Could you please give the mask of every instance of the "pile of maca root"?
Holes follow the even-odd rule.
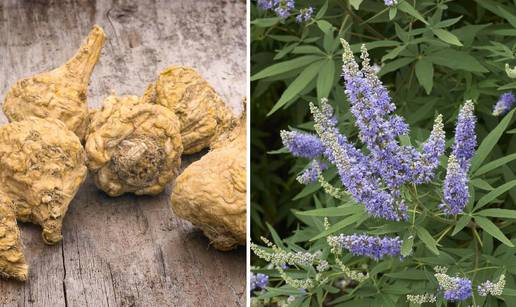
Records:
[[[6,94],[2,109],[11,123],[0,127],[0,276],[25,281],[28,275],[28,267],[23,252],[17,221],[41,225],[44,243],[55,244],[61,241],[62,224],[69,205],[89,171],[99,189],[114,197],[126,193],[153,195],[162,192],[167,184],[176,179],[170,201],[175,214],[201,228],[217,250],[229,250],[246,243],[246,142],[245,109],[240,118],[236,118],[209,84],[194,69],[174,66],[161,72],[156,81],[148,87],[143,96],[111,96],[106,98],[100,110],[89,110],[87,103],[87,87],[105,40],[105,34],[99,26],[94,26],[86,40],[72,59],[57,69],[18,81]],[[195,153],[210,147],[209,152],[179,174],[182,154]]]

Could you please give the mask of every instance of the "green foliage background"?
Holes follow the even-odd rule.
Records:
[[[278,131],[291,127],[310,131],[312,126],[308,103],[327,96],[337,110],[341,131],[355,140],[357,132],[349,112],[341,78],[341,53],[340,38],[346,39],[357,53],[362,43],[366,44],[373,62],[382,67],[378,74],[389,91],[397,107],[396,113],[405,117],[411,128],[410,139],[417,144],[428,137],[436,113],[443,113],[448,144],[452,142],[454,124],[461,104],[468,98],[476,102],[478,144],[483,143],[474,162],[470,190],[474,200],[489,199],[489,209],[515,209],[516,199],[516,131],[512,112],[503,119],[491,116],[492,108],[501,93],[516,88],[516,81],[508,78],[505,72],[505,63],[515,65],[516,37],[516,1],[483,0],[471,1],[418,0],[400,1],[396,8],[388,9],[381,0],[330,0],[326,1],[296,1],[296,7],[314,6],[314,19],[307,23],[297,24],[292,18],[282,21],[271,13],[257,9],[255,2],[251,3],[251,97],[251,202],[252,240],[260,243],[259,236],[282,238],[291,242],[304,242],[307,237],[321,232],[322,217],[301,215],[299,211],[338,206],[338,202],[326,196],[318,184],[303,186],[294,179],[308,162],[294,158],[283,149]],[[499,234],[481,227],[480,232],[486,263],[501,261],[512,274],[516,274],[516,257],[514,248],[501,244]],[[508,218],[492,213],[489,218],[506,239],[516,243],[516,215]],[[454,222],[457,232],[473,221],[482,225],[482,217],[466,216]],[[486,302],[487,306],[516,306],[492,299]],[[514,277],[508,277],[508,286],[514,289]],[[469,235],[462,234],[464,242],[474,240]],[[253,257],[253,265],[266,265]],[[453,256],[460,258],[460,253]]]

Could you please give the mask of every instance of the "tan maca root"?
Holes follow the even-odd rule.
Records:
[[[181,133],[185,154],[190,154],[198,152],[204,148],[210,147],[211,143],[222,135],[233,128],[238,124],[238,120],[211,86],[193,68],[173,66],[161,72],[156,82],[148,87],[143,97],[143,101],[149,103],[154,103],[165,106],[174,112],[178,117],[181,124]]]
[[[102,109],[93,114],[85,147],[88,159],[88,167],[92,173],[97,186],[111,196],[117,196],[127,192],[135,193],[139,195],[146,194],[152,195],[160,193],[169,182],[177,176],[181,162],[181,156],[183,149],[181,138],[179,121],[172,111],[162,106],[142,103],[137,96],[111,96],[105,99]]]
[[[10,199],[0,192],[0,277],[17,279],[21,281],[26,281],[28,273],[28,266],[26,263],[22,250],[22,245],[20,236],[20,232],[17,225],[15,212]]]
[[[18,220],[24,222],[31,222],[42,226],[42,232],[43,240],[48,244],[58,243],[62,238],[61,232],[63,219],[67,211],[70,202],[77,192],[87,173],[84,151],[78,138],[74,133],[67,129],[61,121],[51,119],[47,120],[33,117],[25,120],[5,125],[0,128],[0,190],[13,206]]]
[[[61,67],[48,72],[41,73],[31,77],[20,80],[7,92],[3,106],[3,110],[10,122],[20,121],[32,116],[43,118],[54,118],[60,120],[82,140],[84,139],[88,125],[87,89],[91,74],[99,58],[105,39],[105,35],[102,29],[96,25],[92,29],[87,38],[74,57]]]
[[[200,228],[211,241],[214,247],[223,251],[231,250],[239,245],[245,245],[246,239],[246,137],[245,112],[240,123],[229,137],[217,143],[216,147],[199,160],[193,163],[177,178],[171,197],[172,208],[176,215],[189,221]]]

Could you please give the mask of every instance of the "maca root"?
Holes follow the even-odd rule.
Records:
[[[93,70],[99,58],[105,39],[105,34],[100,26],[94,26],[83,44],[74,56],[64,65],[51,71],[42,73],[20,80],[8,91],[3,104],[3,110],[10,122],[20,121],[32,116],[42,118],[52,118],[60,120],[82,140],[84,139],[88,125],[87,88]]]
[[[37,224],[43,227],[42,237],[46,244],[57,244],[62,238],[61,232],[62,223],[70,202],[75,195],[86,176],[85,153],[77,136],[65,127],[61,121],[51,119],[47,120],[33,117],[22,121],[8,124],[0,127],[0,188],[0,192],[11,203],[19,221]]]
[[[193,154],[211,146],[211,144],[223,134],[231,130],[238,124],[238,120],[211,86],[194,69],[187,67],[173,66],[166,69],[159,74],[157,81],[148,87],[142,99],[143,102],[156,104],[164,106],[173,111],[179,119],[181,126],[181,135],[185,154]]]
[[[7,278],[13,278],[22,281],[26,281],[28,274],[28,267],[22,249],[22,244],[19,230],[17,225],[16,216],[11,200],[2,193],[0,191],[0,277]]]
[[[152,195],[160,193],[170,181],[178,175],[183,149],[178,119],[173,112],[163,106],[143,103],[137,96],[111,96],[105,99],[102,109],[97,111],[92,117],[85,148],[88,156],[88,165],[97,186],[111,196],[117,196],[127,192],[139,195],[147,194]]]
[[[177,179],[171,197],[172,209],[176,215],[189,221],[196,226],[200,228],[209,239],[215,248],[222,251],[230,250],[246,243],[246,129],[245,120],[246,116],[244,111],[241,118],[240,124],[224,137],[216,142],[217,146],[199,160],[191,164]]]

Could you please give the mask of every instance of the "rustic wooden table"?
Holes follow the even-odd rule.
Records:
[[[170,188],[157,197],[136,197],[131,195],[111,198],[98,190],[88,178],[72,202],[64,223],[62,243],[56,246],[43,245],[39,227],[27,224],[21,225],[26,257],[30,265],[29,281],[25,283],[0,280],[0,306],[240,306],[245,304],[245,248],[225,253],[214,250],[205,237],[188,223],[175,217],[169,207]],[[111,93],[141,95],[147,84],[155,78],[160,70],[172,64],[188,65],[198,69],[238,114],[246,86],[246,58],[245,1],[191,0],[187,1],[157,0],[1,0],[0,5],[0,100],[17,79],[59,66],[72,56],[94,23],[101,25],[107,34],[106,44],[93,74],[88,96],[90,108],[100,106],[102,99]],[[183,167],[202,155],[184,158]],[[8,122],[2,113],[0,124]]]

